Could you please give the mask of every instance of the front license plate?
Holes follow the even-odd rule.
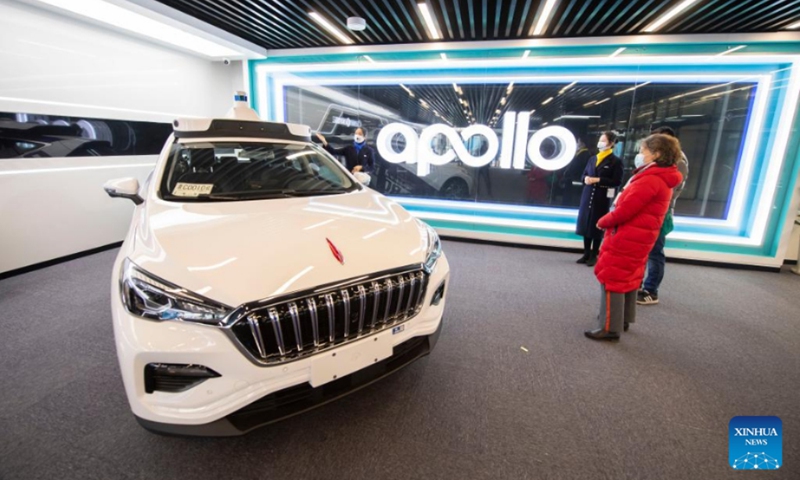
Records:
[[[389,357],[393,354],[392,335],[377,335],[337,349],[333,352],[327,352],[318,356],[311,365],[311,376],[310,383],[312,387],[317,387],[348,375]]]

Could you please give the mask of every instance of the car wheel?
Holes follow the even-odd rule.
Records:
[[[446,181],[440,190],[441,195],[445,198],[452,199],[464,199],[468,198],[470,193],[468,184],[462,178],[451,178]]]

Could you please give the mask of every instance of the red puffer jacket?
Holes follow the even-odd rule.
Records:
[[[666,167],[650,164],[649,166],[638,169],[616,201],[616,208],[598,220],[598,227],[605,230],[604,239],[594,272],[599,282],[610,292],[625,293],[638,289],[644,276],[647,258],[658,236],[670,203],[673,188],[683,180],[676,166]]]

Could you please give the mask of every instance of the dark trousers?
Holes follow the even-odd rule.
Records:
[[[634,323],[636,316],[636,306],[637,290],[633,290],[625,293],[620,293],[610,292],[606,290],[604,285],[601,285],[601,301],[600,312],[598,317],[600,322],[599,328],[609,332],[622,333],[624,323]]]
[[[658,238],[648,257],[647,264],[647,274],[642,287],[649,292],[657,295],[659,287],[664,277],[666,258],[664,250],[666,234],[661,233]]]
[[[584,255],[587,259],[591,256],[597,257],[599,253],[601,242],[602,244],[602,238],[598,238],[584,237]]]

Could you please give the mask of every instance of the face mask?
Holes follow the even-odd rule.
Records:
[[[640,153],[638,154],[637,154],[634,161],[636,169],[637,168],[641,168],[644,164],[644,155]]]
[[[354,141],[357,143],[362,143],[365,141],[365,137],[362,135],[355,135],[354,137]]]
[[[606,143],[604,142],[598,142],[597,147],[600,151],[605,150],[608,148]]]

